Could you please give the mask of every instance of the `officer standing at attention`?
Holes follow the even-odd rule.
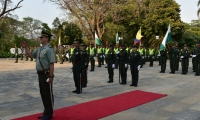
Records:
[[[15,63],[18,63],[18,48],[16,44],[15,45]]]
[[[196,51],[198,47],[198,44],[196,44],[194,48],[194,49],[191,54],[192,54],[192,62],[193,68],[193,72],[196,72],[196,64],[195,66],[196,62]]]
[[[188,68],[189,62],[190,52],[187,47],[187,45],[184,45],[183,51],[182,49],[180,56],[181,54],[180,58],[182,59],[182,75],[186,75],[188,72]]]
[[[103,48],[99,45],[97,49],[97,53],[98,61],[98,66],[96,67],[101,67],[102,60],[103,56]]]
[[[178,71],[179,69],[179,65],[180,55],[181,53],[179,49],[177,44],[176,43],[176,47],[175,47],[178,52],[176,59],[175,66],[175,70]]]
[[[81,45],[81,48],[82,52],[81,50],[82,62],[82,70],[81,74],[82,86],[83,88],[87,87],[87,81],[88,83],[87,78],[87,72],[89,61],[89,55],[87,49],[86,51],[86,46],[83,42]]]
[[[170,74],[175,74],[176,62],[177,56],[179,53],[175,47],[175,45],[172,45],[172,47],[170,51],[169,50],[170,58],[170,67],[171,71]]]
[[[144,63],[145,55],[145,51],[143,47],[144,46],[140,46],[139,50],[138,48],[138,53],[139,51],[142,59],[141,60],[141,69],[143,67]]]
[[[149,67],[153,67],[154,53],[155,55],[154,50],[154,49],[153,46],[150,50],[149,48],[149,53],[150,57],[149,55],[150,64]]]
[[[82,90],[82,84],[81,86],[82,82],[81,77],[81,73],[83,69],[81,65],[82,65],[83,60],[81,54],[81,49],[79,47],[79,41],[77,40],[75,40],[74,43],[75,48],[73,54],[73,58],[72,56],[73,60],[72,58],[73,64],[73,76],[75,84],[76,90],[72,91],[74,93],[81,94]]]
[[[141,66],[141,58],[140,54],[137,50],[137,46],[135,45],[133,45],[133,48],[131,53],[130,54],[130,61],[129,62],[131,71],[132,79],[132,84],[129,86],[132,86],[137,87],[138,85],[139,71],[139,70]]]
[[[109,46],[110,49],[107,56],[107,63],[108,61],[107,65],[109,66],[107,66],[109,77],[109,81],[106,82],[111,83],[113,83],[114,70],[116,61],[116,55],[114,51],[114,46],[112,45]]]
[[[161,69],[160,73],[165,73],[166,68],[167,56],[167,50],[165,49],[163,49],[159,51],[160,53],[160,61]]]
[[[122,82],[119,84],[125,85],[127,82],[126,77],[127,79],[127,75],[128,61],[128,56],[129,58],[128,53],[125,49],[125,45],[121,44],[123,45],[121,45],[122,49],[118,55],[119,59],[119,69],[120,73],[118,73],[122,76],[121,77]]]
[[[107,57],[109,50],[108,45],[106,45],[105,52],[105,60],[106,64],[105,68],[107,68]]]
[[[51,35],[50,31],[46,30],[44,30],[41,32],[40,41],[42,45],[42,46],[38,48],[31,53],[28,49],[28,47],[25,41],[22,41],[22,45],[24,49],[25,47],[26,54],[31,58],[36,58],[36,68],[38,75],[39,80],[39,84],[40,92],[42,100],[44,106],[44,110],[43,115],[38,117],[40,119],[46,120],[50,120],[52,118],[53,110],[53,100],[52,84],[54,76],[54,52],[53,48],[49,45],[50,39],[52,35]]]
[[[195,76],[199,76],[200,74],[200,42],[198,42],[198,46],[196,50],[196,56],[195,54],[196,60],[196,65],[195,63],[196,68],[196,70],[195,68],[196,72]]]
[[[93,45],[94,44],[90,44],[89,53],[90,59],[91,71],[90,69],[91,72],[94,71],[95,65],[95,60],[96,56],[95,58],[96,52],[96,51]]]

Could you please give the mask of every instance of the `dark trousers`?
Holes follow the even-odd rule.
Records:
[[[177,70],[179,70],[179,63],[180,57],[176,57],[175,66],[175,70],[179,71]]]
[[[23,54],[21,54],[21,60],[23,60]]]
[[[150,62],[150,66],[153,66],[153,58],[152,54],[149,58]]]
[[[28,61],[28,55],[26,55],[26,60],[24,61]]]
[[[136,86],[137,86],[138,82],[139,74],[138,65],[140,64],[136,63],[131,63],[130,65],[132,78],[132,84]]]
[[[161,56],[158,56],[158,60],[160,66],[161,64]]]
[[[115,66],[115,68],[118,68],[119,64],[119,59],[120,58],[116,57]]]
[[[142,57],[141,60],[141,69],[145,63],[145,60],[144,56],[140,56]]]
[[[102,60],[103,56],[102,54],[98,54],[98,66],[101,67]]]
[[[87,68],[85,68],[81,73],[82,85],[82,86],[86,86],[87,84]]]
[[[94,71],[95,65],[95,63],[94,56],[90,56],[90,58],[91,70]]]
[[[125,68],[125,63],[124,62],[120,62],[119,65],[119,69],[122,82],[122,83],[126,84],[127,72],[127,68]],[[128,65],[127,64],[127,66],[128,66]]]
[[[188,73],[188,71],[189,59],[182,59],[182,65],[181,63],[182,67],[182,73],[186,73],[184,74]]]
[[[103,57],[106,55],[102,55],[102,58],[101,65],[104,65],[105,58]]]
[[[15,63],[18,63],[18,54],[15,54]]]
[[[60,55],[60,64],[64,64],[63,63],[64,60],[62,55]]]
[[[109,81],[113,81],[114,72],[114,68],[112,68],[112,63],[108,63],[107,70],[108,68],[109,80]]]
[[[196,62],[196,57],[193,57],[192,59],[193,71],[196,72],[196,66],[195,68],[196,64],[195,66]]]
[[[195,63],[196,69],[196,74],[200,75],[200,57],[196,57],[196,65]]]
[[[166,68],[167,57],[165,56],[160,56],[160,60],[161,70],[163,72],[165,72]]]
[[[76,89],[76,90],[81,92],[82,88],[81,87],[82,82],[81,77],[81,64],[79,63],[75,63],[74,61],[73,66],[73,76]]]
[[[54,101],[53,92],[52,93],[52,102],[51,100],[50,89],[50,84],[46,82],[47,78],[48,77],[44,74],[40,74],[42,75],[38,75],[39,79],[39,83],[40,93],[42,100],[44,108],[44,110],[43,115],[52,116],[53,112],[53,109],[52,104]],[[52,86],[51,88],[52,88],[53,87],[51,83],[51,85]],[[52,91],[54,90],[51,89],[51,92]]]
[[[175,69],[176,65],[175,67],[176,59],[177,58],[171,58],[170,61],[170,68],[172,73],[175,73]]]

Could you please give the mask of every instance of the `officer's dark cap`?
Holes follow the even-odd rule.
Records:
[[[124,43],[123,45],[122,43],[121,47],[125,47]]]
[[[43,29],[42,30],[41,34],[39,38],[46,37],[51,38],[52,36],[51,32],[49,31],[51,30],[47,30]]]
[[[74,40],[73,44],[79,44],[79,41],[78,40]]]
[[[185,45],[184,43],[184,47],[187,47],[186,43]]]

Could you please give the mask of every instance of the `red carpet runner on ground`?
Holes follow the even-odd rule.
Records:
[[[104,117],[135,107],[152,101],[163,97],[168,95],[159,94],[137,90],[135,91],[133,91],[117,95],[101,99],[88,102],[72,106],[59,109],[55,110],[55,115],[53,118],[53,120],[97,120]],[[36,114],[20,118],[14,119],[17,120],[37,120],[37,117],[42,114],[40,113],[41,114]]]

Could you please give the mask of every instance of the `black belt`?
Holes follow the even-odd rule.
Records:
[[[49,70],[44,70],[46,71],[37,71],[37,74],[41,75],[47,73],[45,72],[49,72]]]

